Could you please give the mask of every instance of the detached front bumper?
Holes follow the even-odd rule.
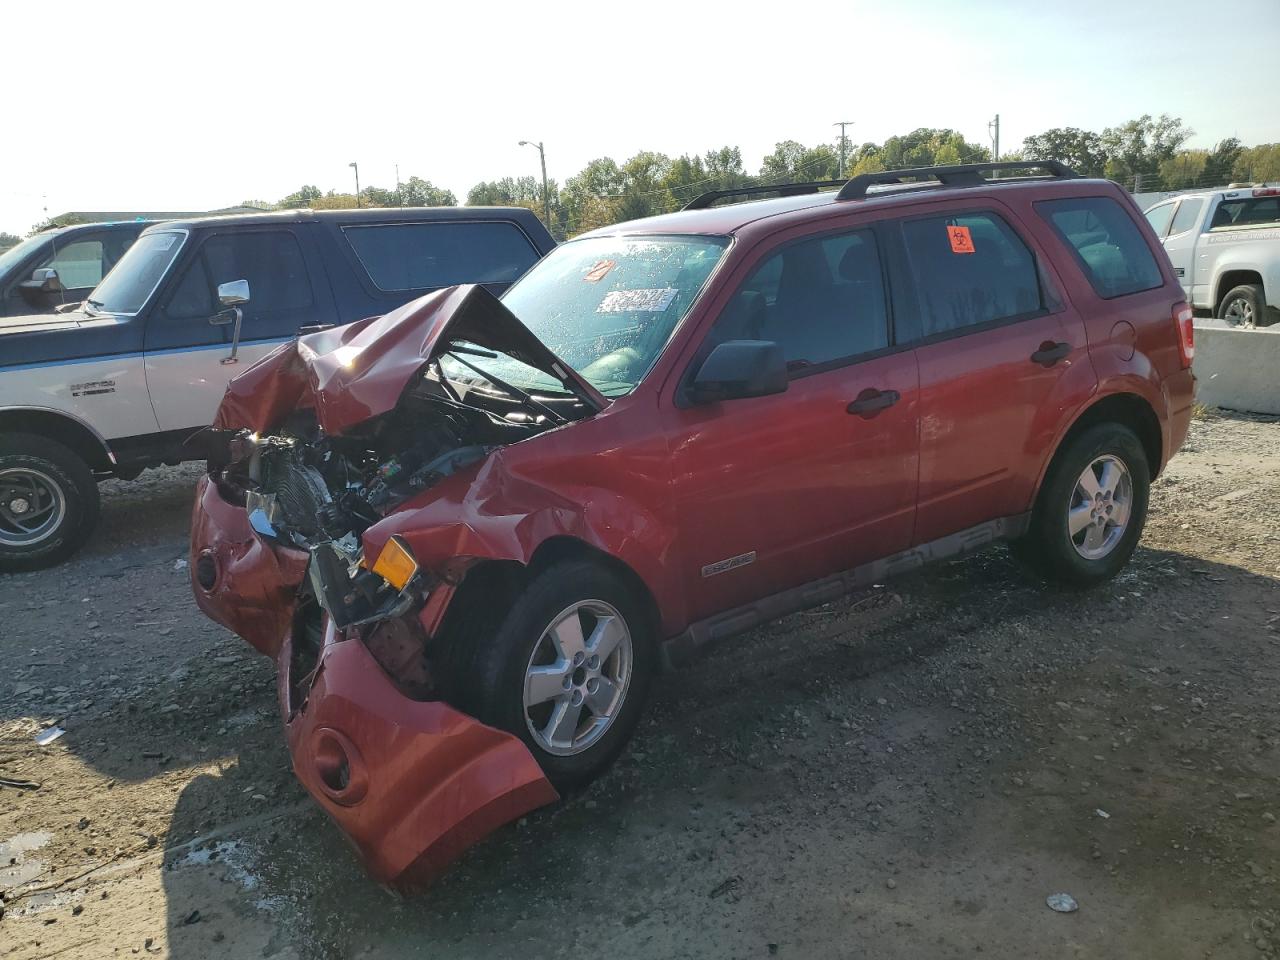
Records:
[[[375,879],[407,890],[425,884],[457,855],[496,828],[559,797],[522,741],[437,701],[417,701],[401,693],[360,639],[345,639],[328,625],[318,659],[304,664],[293,656],[292,623],[297,589],[305,575],[308,553],[267,543],[251,529],[245,509],[226,502],[206,476],[198,487],[192,525],[191,567],[194,593],[202,610],[275,659],[280,699],[294,771],[301,782],[349,839]]]
[[[330,627],[305,700],[285,723],[295,774],[353,844],[375,879],[404,889],[423,885],[459,854],[498,827],[559,797],[522,741],[481,723],[439,701],[417,702],[402,695],[359,640],[338,640]],[[278,659],[282,700],[289,709],[291,641],[286,640]]]

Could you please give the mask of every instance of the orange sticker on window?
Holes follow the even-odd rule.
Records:
[[[947,229],[952,252],[956,254],[971,254],[975,252],[969,228],[965,226],[948,226]]]
[[[609,259],[599,260],[584,276],[584,282],[596,283],[603,279],[616,265],[616,261]]]

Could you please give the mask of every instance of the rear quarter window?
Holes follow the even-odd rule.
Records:
[[[1155,258],[1141,232],[1127,211],[1117,201],[1104,197],[1083,197],[1037,202],[1035,208],[1074,253],[1077,262],[1099,296],[1108,299],[1161,287],[1164,281]]]
[[[524,233],[514,223],[501,221],[478,222],[443,221],[431,223],[403,223],[345,227],[342,233],[376,287],[386,292],[437,288],[463,283],[512,283],[539,259],[538,253]]]

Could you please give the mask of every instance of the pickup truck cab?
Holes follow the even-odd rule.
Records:
[[[1144,214],[1163,244],[1185,293],[1197,314],[1217,316],[1234,326],[1249,328],[1270,325],[1280,318],[1280,187],[1247,185],[1214,191],[1181,195],[1148,208]]]
[[[74,225],[42,231],[0,254],[0,317],[55,312],[59,307],[82,302],[121,258],[141,233],[153,221],[135,220]]]
[[[187,443],[211,422],[229,379],[302,331],[339,325],[392,310],[437,288],[475,282],[498,295],[555,245],[536,215],[524,208],[409,208],[324,211],[302,210],[165,222],[146,228],[110,272],[72,312],[0,317],[0,570],[32,569],[58,562],[77,549],[91,531],[98,513],[97,479],[132,478],[148,466],[204,458],[198,446]]]

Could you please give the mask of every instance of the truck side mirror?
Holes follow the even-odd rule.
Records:
[[[250,288],[247,280],[241,279],[218,284],[217,293],[219,302],[224,308],[237,307],[250,301]]]
[[[243,316],[240,306],[250,301],[250,289],[247,280],[241,279],[218,284],[217,294],[220,305],[225,309],[208,319],[211,325],[220,326],[233,324],[231,348],[229,355],[221,359],[221,364],[230,365],[238,362],[237,354]]]

